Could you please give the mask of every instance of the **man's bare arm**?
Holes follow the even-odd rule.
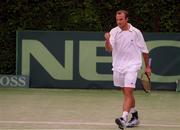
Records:
[[[108,31],[107,34],[106,32],[104,36],[106,41],[105,42],[105,50],[109,52],[112,52],[112,47],[110,43],[110,39],[109,41],[110,37],[110,33]]]
[[[112,47],[109,41],[109,40],[104,41],[106,42],[105,45],[105,50],[109,52],[109,53],[112,52]]]
[[[145,71],[150,77],[151,73],[151,68],[149,64],[149,53],[143,53],[143,56],[146,68],[145,67]]]
[[[149,54],[147,53],[143,53],[143,56],[146,68],[149,67],[150,67],[149,64]]]

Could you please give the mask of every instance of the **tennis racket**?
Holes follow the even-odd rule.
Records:
[[[150,93],[151,91],[151,80],[147,73],[142,73],[141,76],[141,84],[143,89],[146,93]],[[152,60],[150,57],[149,62],[149,66],[151,66],[151,60]]]

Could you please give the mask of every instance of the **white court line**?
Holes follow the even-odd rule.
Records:
[[[41,121],[0,121],[0,124],[31,124],[38,125],[42,124],[47,125],[84,125],[99,126],[114,126],[117,124],[113,123],[102,123],[98,122],[100,123],[92,122],[57,122]],[[151,127],[173,127],[180,128],[180,124],[141,124],[138,126]]]

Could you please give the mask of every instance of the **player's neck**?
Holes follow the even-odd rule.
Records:
[[[129,30],[130,26],[128,23],[120,29],[123,31],[125,31]]]

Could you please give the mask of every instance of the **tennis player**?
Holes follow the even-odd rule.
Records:
[[[138,113],[137,109],[135,107],[135,99],[133,93],[135,86],[136,83],[138,70],[140,70],[142,63],[142,56],[143,56],[145,63],[146,69],[145,67],[145,71],[150,77],[151,71],[151,69],[148,63],[149,59],[149,55],[147,47],[142,34],[138,29],[134,27],[129,23],[128,22],[128,12],[124,10],[120,10],[116,12],[116,20],[117,26],[114,28],[109,32],[105,33],[105,38],[106,42],[105,44],[105,48],[108,52],[112,52],[113,79],[114,85],[115,86],[122,89],[124,95],[123,110],[122,116],[116,119],[115,118],[115,122],[119,127],[119,128],[123,129],[126,127],[133,127],[138,125],[139,124]],[[130,113],[132,114],[132,118],[128,121],[128,114]]]

